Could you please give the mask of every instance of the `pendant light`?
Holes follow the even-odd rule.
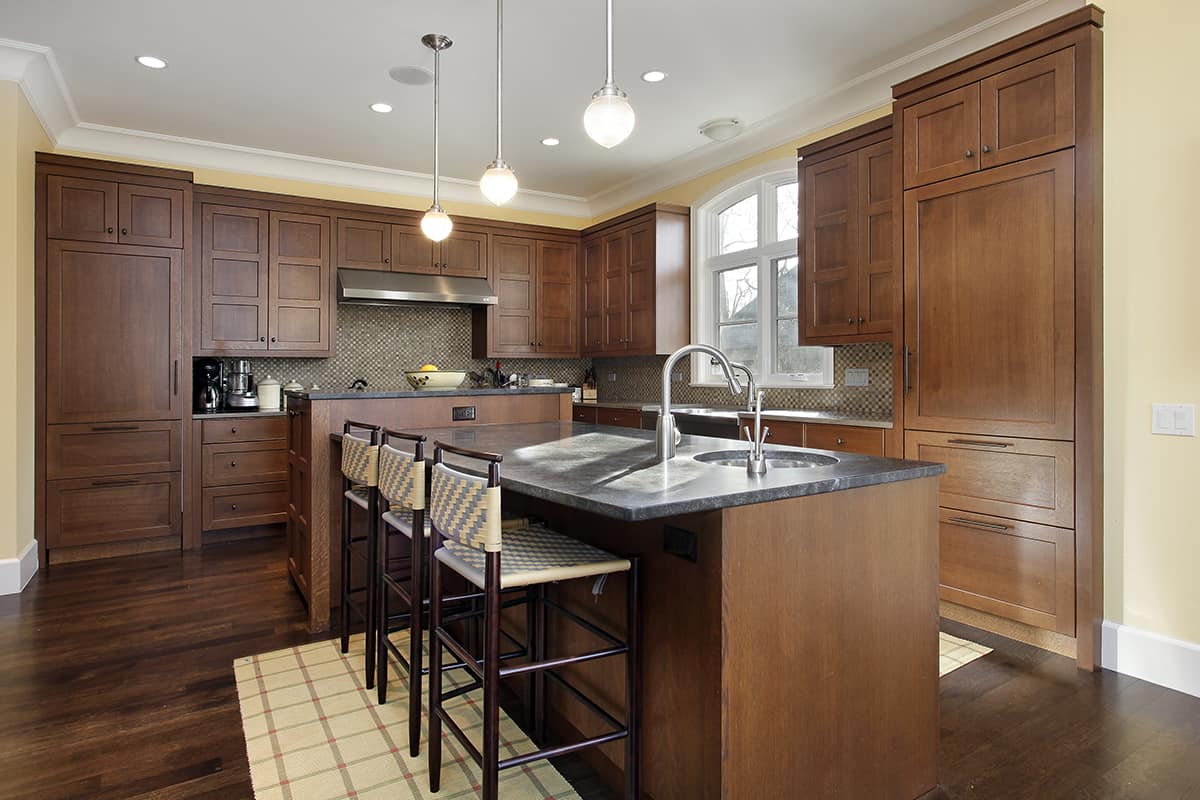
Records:
[[[514,196],[518,189],[518,181],[513,171],[502,158],[502,79],[503,57],[503,0],[497,0],[497,74],[496,158],[488,166],[480,181],[481,192],[489,201],[498,206],[502,206]]]
[[[635,114],[627,99],[627,95],[615,85],[613,78],[613,0],[606,0],[607,12],[607,70],[605,84],[593,94],[591,102],[584,114],[585,129],[590,138],[608,149],[619,144],[629,136],[635,126]]]
[[[436,242],[440,242],[448,237],[453,227],[452,219],[444,212],[439,203],[439,176],[440,162],[439,137],[440,69],[440,52],[453,44],[448,37],[438,34],[428,34],[422,37],[422,43],[434,51],[434,166],[433,203],[421,220],[421,229],[428,238]]]

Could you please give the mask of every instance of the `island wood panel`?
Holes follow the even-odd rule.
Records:
[[[939,734],[938,697],[937,478],[927,478],[726,509],[722,520],[722,796],[728,798],[840,797],[855,798],[917,798],[936,787]]]
[[[181,468],[182,424],[179,420],[153,422],[56,425],[46,426],[46,467],[48,479],[76,478],[177,471]]]

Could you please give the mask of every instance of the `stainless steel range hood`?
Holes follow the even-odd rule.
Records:
[[[342,303],[378,305],[387,304],[434,303],[465,305],[495,305],[499,300],[486,279],[438,275],[426,275],[366,270],[338,269],[338,301]]]

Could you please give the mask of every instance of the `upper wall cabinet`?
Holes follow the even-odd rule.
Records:
[[[184,194],[180,189],[122,183],[71,176],[50,175],[47,180],[46,229],[48,238],[57,239],[179,248],[183,247],[183,216]]]
[[[200,209],[200,269],[199,352],[212,355],[276,351],[280,355],[327,356],[333,353],[334,309],[330,252],[330,217],[204,202]]]
[[[581,352],[589,356],[611,356],[668,354],[690,341],[690,213],[688,208],[653,204],[583,231],[579,320]]]
[[[800,252],[804,275],[799,287],[801,316],[800,345],[824,345],[890,340],[899,299],[893,225],[893,165],[890,118],[883,118],[800,150]]]
[[[488,278],[487,233],[456,230],[443,242],[435,243],[426,238],[418,225],[339,218],[337,224],[337,267],[341,268]]]
[[[476,357],[524,356],[573,357],[579,353],[576,292],[579,248],[576,242],[495,235],[491,243],[492,260],[491,283],[499,298],[497,305],[477,308],[473,310],[473,350]]]
[[[907,189],[1073,146],[1075,139],[1074,52],[1068,48],[1035,59],[903,109],[904,144],[904,182]]]

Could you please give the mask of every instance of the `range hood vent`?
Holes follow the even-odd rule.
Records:
[[[338,269],[338,299],[340,303],[373,305],[427,303],[466,305],[495,305],[499,300],[486,279],[439,275],[426,275],[366,270]]]

